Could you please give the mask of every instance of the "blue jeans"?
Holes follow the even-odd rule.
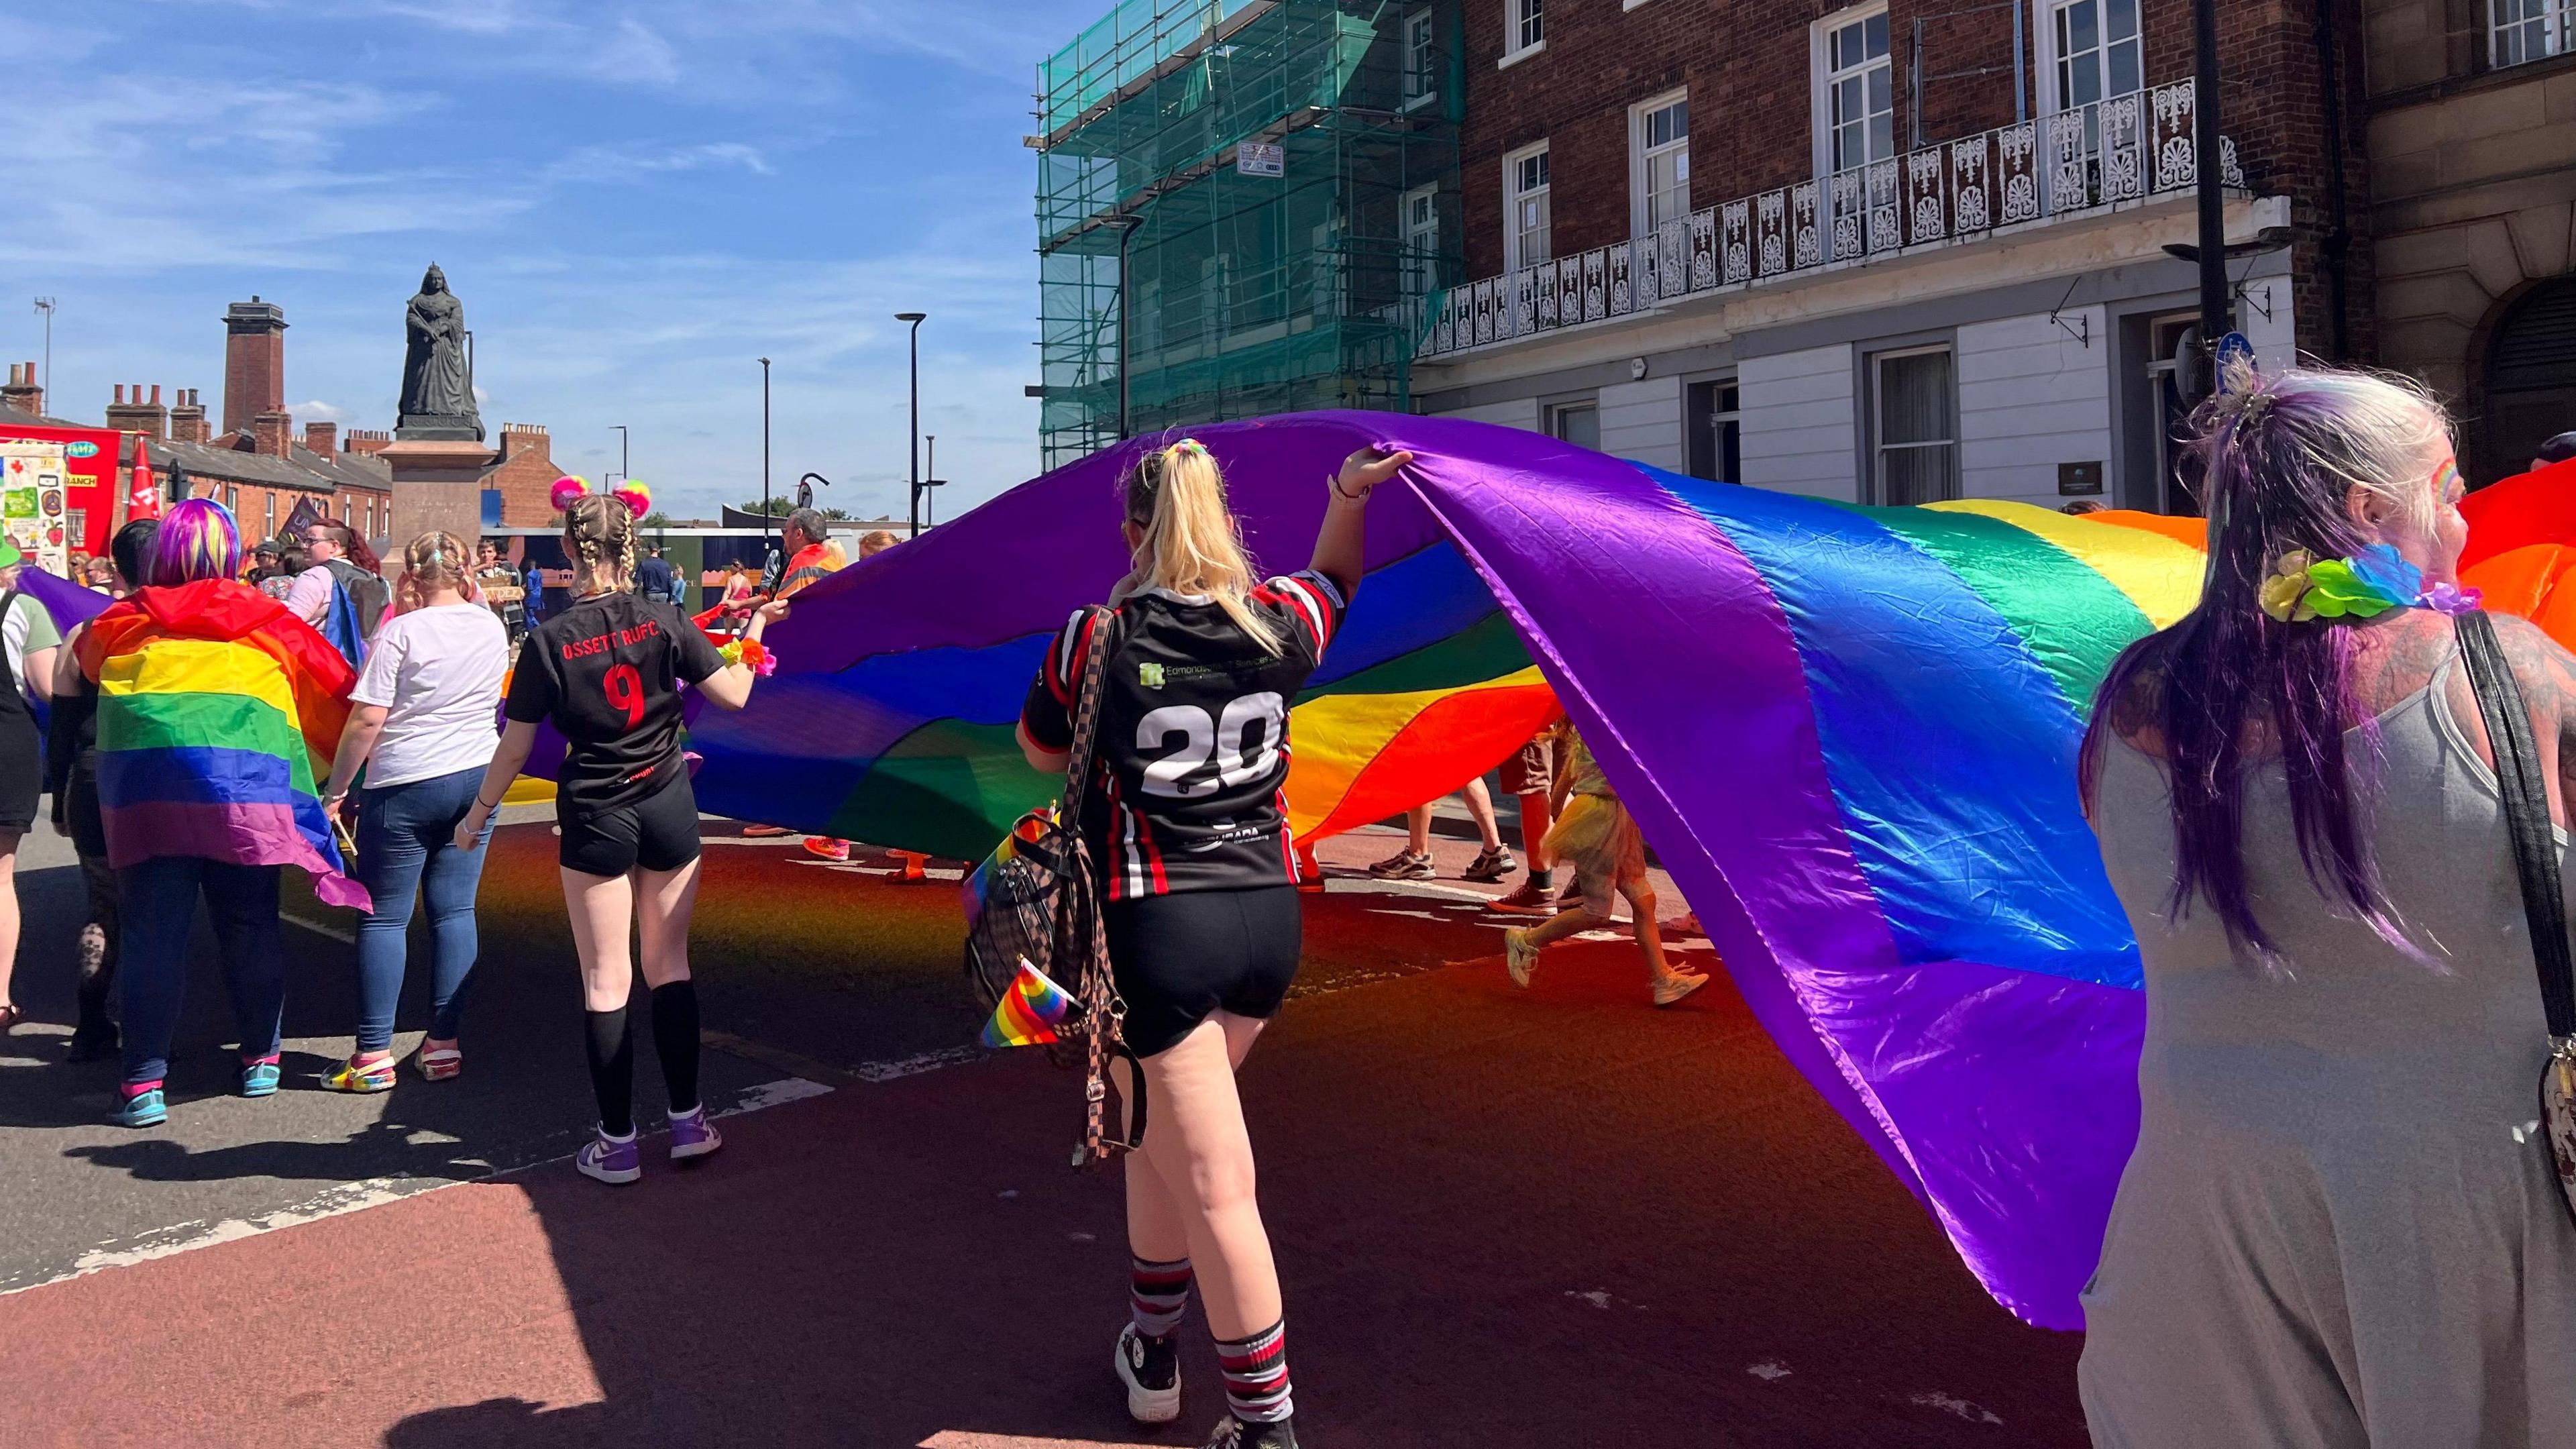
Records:
[[[460,852],[453,844],[454,831],[471,809],[486,771],[479,767],[442,776],[359,792],[357,877],[373,897],[374,909],[358,926],[359,1004],[357,1049],[364,1054],[389,1048],[406,967],[406,940],[416,892],[426,899],[434,936],[432,1039],[455,1040],[463,990],[480,949],[474,905],[492,826],[488,819],[474,849]]]
[[[188,948],[201,890],[216,934],[244,1057],[260,1057],[279,1051],[285,981],[279,918],[280,866],[238,866],[187,855],[154,858],[118,871],[124,914],[119,978],[126,1082],[161,1081],[184,1000]]]

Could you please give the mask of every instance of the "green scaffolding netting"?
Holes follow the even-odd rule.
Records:
[[[1281,411],[1328,407],[1406,408],[1411,356],[1438,294],[1458,273],[1456,0],[1407,5],[1339,0],[1259,0],[1181,5],[1130,0],[1040,67],[1038,224],[1041,260],[1042,442],[1050,468],[1114,442],[1119,435],[1121,242],[1128,267],[1128,412],[1133,432]],[[1280,176],[1249,174],[1237,163],[1246,144],[1279,147]]]

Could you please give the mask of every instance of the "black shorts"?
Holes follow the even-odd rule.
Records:
[[[1302,919],[1299,894],[1292,884],[1247,889],[1206,891],[1106,902],[1103,915],[1110,961],[1126,1010],[1124,1026],[1127,1045],[1141,1058],[1170,1049],[1218,1008],[1241,1016],[1266,1019],[1276,1013],[1295,975],[1301,950]]]
[[[560,833],[559,862],[563,868],[594,876],[618,877],[637,867],[656,872],[675,871],[700,856],[698,813],[691,784],[685,774],[676,774],[665,788],[636,804],[587,813],[567,809],[559,794],[557,808]]]

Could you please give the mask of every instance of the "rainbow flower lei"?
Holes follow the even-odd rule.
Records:
[[[2320,560],[2303,550],[2293,550],[2278,558],[2260,590],[2261,607],[2268,616],[2281,623],[2305,622],[2318,618],[2371,618],[2395,608],[2418,607],[2454,615],[2475,611],[2483,605],[2480,590],[2443,583],[2426,589],[2421,571],[2388,544],[2373,544],[2352,558]]]
[[[738,638],[720,647],[718,651],[725,664],[748,666],[758,677],[768,677],[775,672],[777,661],[775,654],[765,648],[761,642],[745,638]]]

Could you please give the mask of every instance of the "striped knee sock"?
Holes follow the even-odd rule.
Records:
[[[1131,1317],[1139,1333],[1151,1338],[1166,1338],[1178,1328],[1186,1311],[1192,1284],[1192,1269],[1188,1258],[1170,1262],[1155,1262],[1132,1257]]]
[[[1293,1411],[1290,1380],[1285,1350],[1283,1321],[1241,1340],[1219,1340],[1216,1345],[1231,1413],[1239,1420],[1256,1423],[1280,1422],[1290,1418]]]

